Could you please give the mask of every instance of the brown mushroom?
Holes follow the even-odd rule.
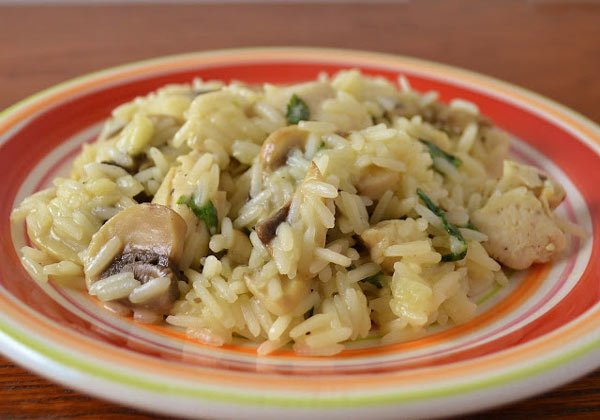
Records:
[[[287,219],[291,205],[291,201],[290,201],[280,209],[265,219],[255,225],[255,230],[259,238],[265,245],[269,244],[276,235],[276,231],[279,225]]]
[[[288,154],[292,149],[305,146],[308,136],[308,132],[299,128],[297,125],[291,125],[278,129],[269,135],[263,144],[260,153],[260,159],[267,170],[274,170],[286,163]]]
[[[123,210],[112,218],[93,236],[88,248],[85,260],[86,276],[86,283],[89,288],[97,281],[119,273],[131,272],[136,280],[143,285],[155,278],[168,278],[171,282],[166,292],[147,301],[132,304],[126,297],[121,302],[129,306],[147,309],[162,314],[168,313],[174,303],[179,297],[178,281],[180,277],[178,264],[182,254],[185,235],[187,227],[184,221],[176,212],[165,206],[154,204],[139,204]],[[112,261],[107,261],[103,267],[98,267],[97,263],[105,246],[114,238],[118,239],[122,249]]]

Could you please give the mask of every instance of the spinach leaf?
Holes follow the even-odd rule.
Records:
[[[453,250],[451,253],[442,255],[442,261],[446,262],[462,260],[466,256],[467,250],[467,243],[456,226],[448,222],[444,211],[434,204],[430,198],[419,188],[417,188],[417,194],[425,204],[428,209],[430,210],[441,219],[445,230],[452,237],[450,238],[455,240],[455,246],[450,246]]]
[[[203,206],[198,206],[195,201],[193,195],[187,196],[183,195],[177,200],[177,204],[182,204],[187,206],[195,214],[197,218],[203,221],[211,234],[215,233],[218,223],[217,211],[215,207],[211,201],[209,201]]]
[[[306,103],[299,97],[295,94],[293,94],[288,103],[286,117],[289,124],[296,124],[300,121],[305,121],[309,120],[310,116],[310,111]]]

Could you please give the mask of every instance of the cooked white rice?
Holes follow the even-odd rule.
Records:
[[[371,335],[389,343],[421,336],[430,326],[462,323],[473,317],[477,307],[470,298],[507,281],[499,263],[487,253],[489,236],[472,225],[471,216],[483,207],[495,189],[508,148],[508,137],[481,116],[477,105],[455,98],[448,107],[437,101],[437,92],[416,93],[402,76],[398,86],[382,78],[369,78],[354,69],[312,82],[288,86],[260,86],[197,80],[189,85],[170,85],[116,108],[95,144],[84,145],[68,179],[57,178],[53,187],[28,197],[13,213],[13,222],[25,222],[34,247],[22,248],[22,261],[31,276],[41,281],[87,277],[88,291],[121,315],[131,313],[140,322],[162,322],[187,331],[190,337],[218,347],[239,337],[258,343],[258,354],[265,355],[287,345],[303,355],[332,355],[345,349],[345,343]],[[94,253],[87,247],[108,219],[146,200],[171,208],[185,223],[182,254],[175,263],[181,274],[173,292],[180,297],[163,314],[143,305],[168,292],[171,282],[163,273],[143,280],[128,271],[98,277],[129,248],[115,235]],[[310,115],[274,143],[272,154],[283,153],[281,162],[269,162],[264,144],[289,124],[286,114],[292,95],[298,95]],[[214,205],[217,217],[215,227],[198,218],[180,197],[191,197],[197,206]],[[446,221],[460,230],[463,242],[448,233],[444,219],[421,199],[418,188],[445,213]],[[266,240],[258,227],[287,205],[287,211]],[[448,255],[457,255],[464,243],[465,256],[448,261]],[[430,146],[446,151],[447,156],[436,154]]]

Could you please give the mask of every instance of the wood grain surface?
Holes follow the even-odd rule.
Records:
[[[556,100],[600,123],[600,2],[592,0],[467,1],[413,0],[388,4],[205,5],[11,6],[0,7],[0,110],[39,90],[83,73],[131,61],[168,54],[220,48],[249,46],[296,45],[352,48],[409,55],[459,66],[497,77],[525,87]],[[0,357],[0,418],[114,418],[143,419],[152,417],[134,410],[97,400],[53,384]],[[600,370],[588,376],[547,394],[472,417],[511,418],[569,417],[600,418]]]

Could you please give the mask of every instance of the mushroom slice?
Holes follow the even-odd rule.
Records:
[[[266,279],[260,278],[255,272],[255,275],[245,275],[244,279],[248,288],[267,310],[277,316],[284,316],[294,309],[308,294],[310,290],[308,279],[298,276],[292,279],[284,275],[279,275],[278,278],[270,278]],[[271,296],[269,293],[269,282],[280,280],[281,292],[278,296]]]
[[[266,218],[258,222],[255,226],[255,230],[259,238],[263,244],[268,245],[275,238],[277,229],[279,225],[287,220],[291,206],[293,200],[290,200],[278,210],[276,211]],[[324,181],[324,179],[316,164],[312,162],[306,173],[301,185],[304,185],[312,181]],[[295,195],[299,194],[302,187],[300,186],[296,191]],[[323,202],[327,202],[325,198]]]
[[[164,314],[168,312],[179,295],[177,282],[180,276],[178,266],[183,250],[184,240],[187,227],[184,221],[176,212],[165,206],[154,204],[139,204],[123,210],[108,221],[92,238],[87,250],[84,262],[88,289],[97,281],[118,273],[133,272],[135,279],[144,285],[153,279],[164,277],[169,278],[170,285],[166,292],[147,301],[132,304],[127,298],[122,303],[135,307],[140,307]],[[106,255],[106,250],[114,243],[120,244],[120,249],[115,249],[112,245],[112,255]]]
[[[165,257],[151,252],[140,250],[132,250],[117,257],[101,276],[101,280],[115,274],[127,272],[132,272],[135,279],[139,281],[143,286],[153,281],[164,278],[168,279],[168,287],[164,288],[160,287],[159,293],[150,293],[148,298],[134,303],[125,299],[121,302],[128,306],[146,309],[159,314],[167,314],[170,310],[173,304],[179,297],[179,288],[177,282],[180,278],[179,269],[173,264],[163,258]]]
[[[269,135],[263,144],[259,155],[262,163],[265,168],[271,170],[275,170],[286,163],[289,152],[293,149],[305,146],[308,136],[308,132],[299,128],[296,124],[278,129]]]
[[[255,229],[257,235],[261,241],[265,245],[269,244],[276,235],[276,231],[279,225],[287,219],[291,205],[291,201],[285,205],[267,218],[260,222],[256,224]]]

